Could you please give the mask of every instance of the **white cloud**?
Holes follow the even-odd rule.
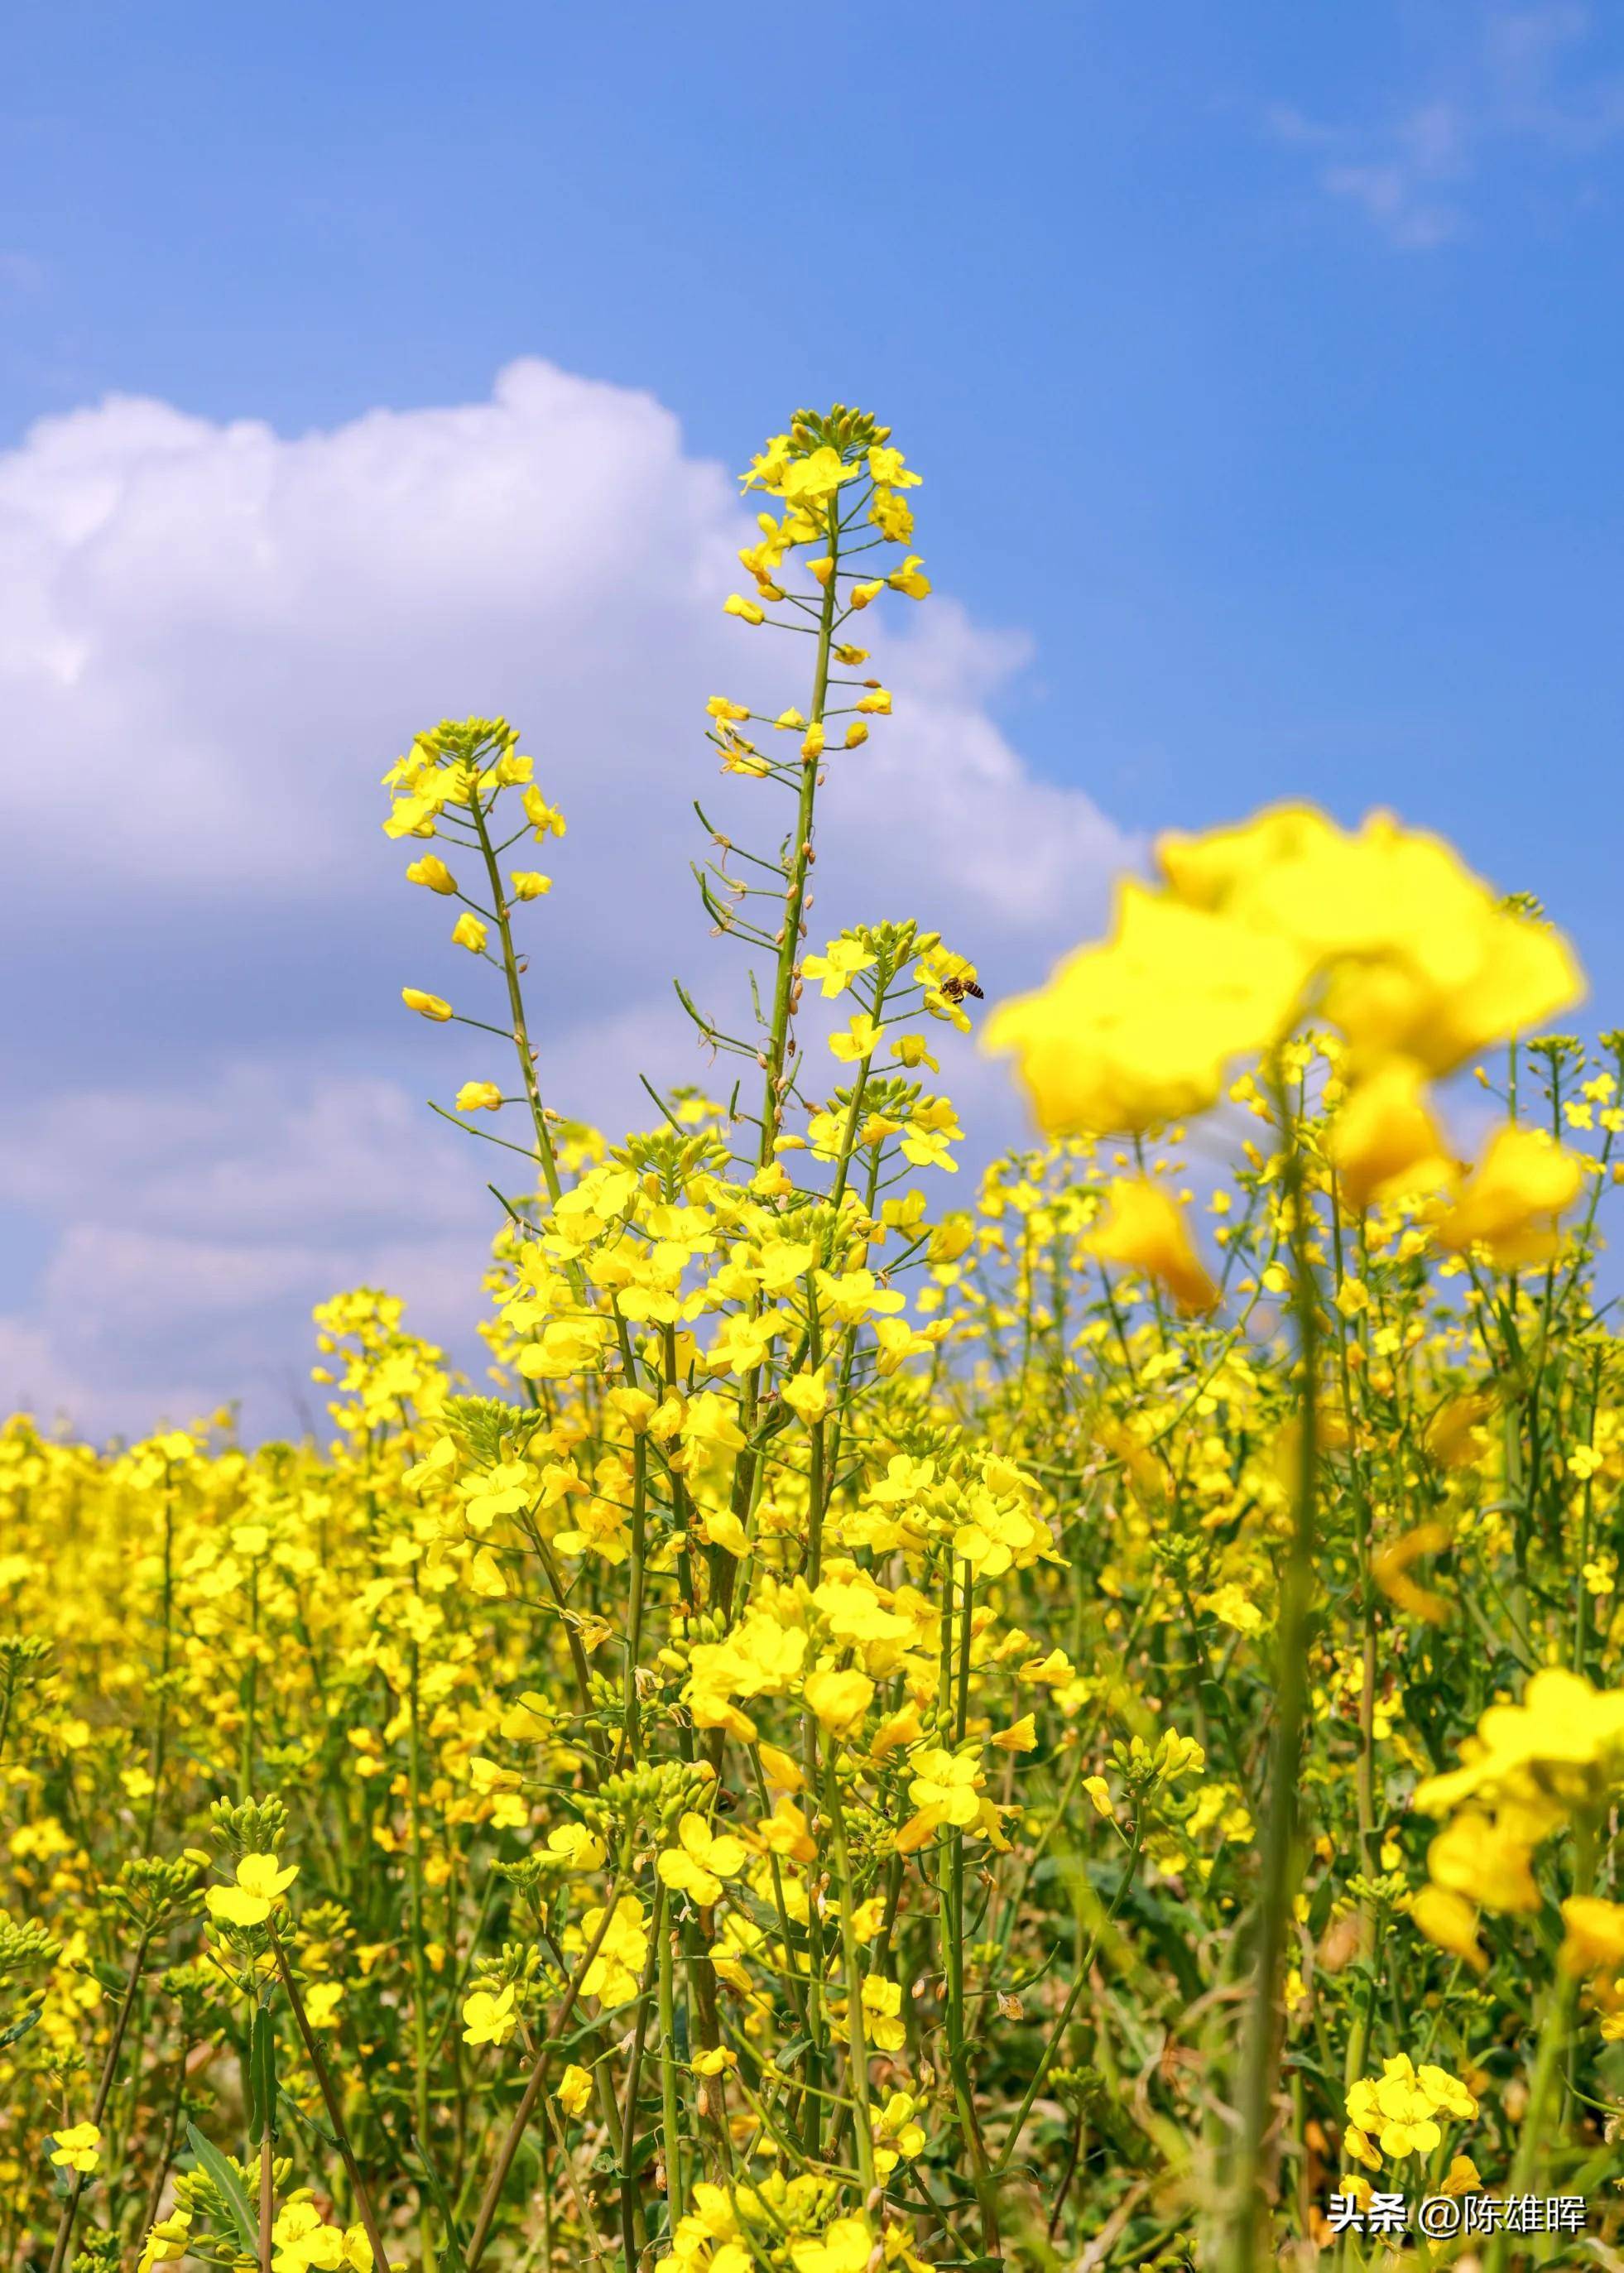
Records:
[[[1437,100],[1416,107],[1388,125],[1372,130],[1336,128],[1314,122],[1287,106],[1270,113],[1269,126],[1278,141],[1315,153],[1318,184],[1328,196],[1357,206],[1396,248],[1429,251],[1462,233],[1464,213],[1449,191],[1468,172],[1469,132],[1459,108],[1450,101]]]
[[[158,402],[123,399],[43,422],[0,461],[0,694],[13,754],[0,787],[13,983],[34,1011],[33,1088],[0,1117],[0,1175],[56,1242],[35,1287],[0,1323],[0,1401],[27,1390],[93,1425],[133,1426],[249,1389],[264,1414],[304,1366],[309,1302],[357,1277],[397,1279],[436,1333],[465,1329],[491,1204],[482,1185],[504,1159],[442,1130],[416,1100],[474,1072],[468,1036],[423,1028],[397,1009],[400,982],[472,985],[474,967],[443,944],[444,905],[400,886],[401,851],[381,839],[378,776],[418,726],[442,715],[502,711],[517,720],[571,826],[534,929],[552,1096],[618,1127],[646,1114],[636,1066],[663,1081],[703,1071],[668,986],[678,972],[705,998],[729,989],[727,951],[706,941],[685,864],[702,846],[692,797],[733,833],[774,844],[783,820],[759,786],[719,780],[702,734],[704,698],[721,689],[775,709],[798,696],[799,643],[748,631],[720,614],[750,522],[723,469],[686,455],[676,420],[652,398],[526,360],[507,367],[485,403],[370,413],[333,430],[288,439],[259,422],[212,423]],[[999,989],[1020,983],[1099,921],[1104,878],[1139,851],[1083,795],[1033,778],[989,708],[1027,649],[944,600],[865,619],[899,709],[860,755],[832,764],[822,810],[814,931],[862,915],[920,914],[977,956]]]
[[[343,1286],[380,1284],[408,1297],[416,1326],[474,1358],[470,1324],[494,1208],[460,1141],[391,1081],[304,1078],[294,1066],[261,1064],[227,1067],[213,1082],[184,1087],[70,1092],[0,1116],[0,1187],[56,1229],[28,1315],[0,1319],[0,1409],[15,1406],[128,1433],[189,1419],[240,1396],[258,1426],[287,1430],[318,1399],[307,1385],[313,1304]]]
[[[1492,158],[1520,146],[1567,162],[1590,157],[1624,130],[1624,74],[1586,67],[1584,50],[1596,28],[1590,10],[1574,0],[1538,0],[1527,7],[1490,7],[1470,19],[1472,30],[1439,74],[1444,84],[1422,101],[1402,106],[1388,120],[1335,125],[1315,121],[1287,105],[1272,109],[1268,122],[1276,139],[1314,154],[1318,186],[1332,199],[1354,206],[1399,250],[1425,251],[1447,244],[1469,230],[1471,186]]]
[[[1586,157],[1624,130],[1624,72],[1585,71],[1583,50],[1597,27],[1593,11],[1574,0],[1539,0],[1537,5],[1496,11],[1490,22],[1486,45],[1486,71],[1492,116],[1503,131],[1530,135],[1566,157]]]

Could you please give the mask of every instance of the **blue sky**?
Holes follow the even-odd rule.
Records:
[[[679,653],[682,581],[709,576],[726,508],[707,485],[800,401],[858,400],[880,410],[928,477],[921,544],[953,614],[918,667],[951,808],[969,746],[1003,752],[1010,813],[1047,813],[1077,872],[1048,877],[1031,921],[1010,878],[959,877],[950,836],[918,855],[1018,983],[1096,918],[1101,869],[1157,827],[1198,825],[1305,792],[1351,819],[1379,802],[1448,833],[1501,884],[1538,891],[1579,939],[1607,1024],[1624,1003],[1616,896],[1621,529],[1615,493],[1624,146],[1624,20],[1575,4],[1109,9],[1103,5],[540,8],[89,6],[14,8],[0,48],[0,424],[19,578],[56,594],[50,622],[11,635],[71,648],[74,699],[20,714],[55,780],[44,812],[11,761],[26,850],[4,934],[11,1071],[0,1386],[129,1427],[141,1401],[213,1393],[251,1353],[266,1381],[297,1371],[302,1315],[320,1268],[405,1264],[427,1243],[426,1315],[453,1332],[457,1256],[479,1227],[456,1208],[430,1227],[364,1164],[321,1197],[348,1083],[369,1082],[370,1144],[386,1152],[431,1073],[388,1007],[423,917],[396,891],[364,814],[389,757],[354,677],[412,671],[448,606],[470,594],[461,634],[417,697],[438,711],[528,696],[608,817],[627,748],[694,752],[683,711],[595,690],[625,671],[602,619],[620,605],[632,656]],[[390,454],[366,448],[367,415],[489,403],[498,371],[533,357],[600,391],[526,395],[523,513],[545,522],[570,465],[558,431],[589,398],[603,460],[647,468],[614,499],[627,574],[585,573],[595,628],[571,613],[568,565],[530,553],[482,610],[478,574],[409,583],[410,514],[362,573],[347,546],[389,517]],[[244,452],[281,481],[309,436],[344,438],[343,511],[300,474],[298,536],[272,536],[330,626],[361,573],[352,671],[279,590],[273,628],[208,590],[251,506],[230,486]],[[606,1060],[653,1031],[640,953],[605,928],[594,978],[565,975],[560,1044]],[[270,1267],[288,1232],[228,1199],[203,1224],[160,1189],[189,1102],[183,1182],[253,1189],[297,1153],[322,1229],[299,1271]],[[245,785],[257,815],[311,821],[310,861],[279,886],[240,858]],[[116,478],[116,535],[87,560],[79,515]],[[435,474],[424,550],[446,558],[442,517],[468,472]],[[114,395],[168,408],[57,428]],[[176,688],[220,668],[206,717],[188,718]],[[263,1136],[282,1107],[314,1117],[298,1140]],[[421,1179],[458,1172],[433,1148],[413,1155]],[[164,829],[142,843],[149,769]],[[641,396],[678,422],[651,441]],[[476,652],[493,686],[451,684]]]

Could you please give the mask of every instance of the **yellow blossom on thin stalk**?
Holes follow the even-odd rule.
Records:
[[[730,671],[695,720],[700,896],[715,958],[678,971],[679,1052],[629,1131],[587,1125],[543,1021],[584,985],[553,720],[441,719],[389,769],[385,855],[465,956],[451,998],[407,986],[404,1006],[460,1033],[440,1103],[493,1210],[478,1364],[427,1340],[384,1287],[340,1292],[316,1312],[315,1393],[261,1443],[226,1408],[98,1448],[19,1416],[0,1429],[0,2262],[125,2243],[138,2269],[249,2255],[258,2220],[279,2273],[445,2261],[447,2206],[468,2273],[535,2248],[613,2273],[844,2273],[1176,2249],[1225,2273],[1327,2248],[1331,2194],[1540,2197],[1594,2158],[1624,2011],[1624,1908],[1607,1835],[1624,1780],[1617,1518],[1624,1488],[1624,1357],[1597,1260],[1618,1194],[1624,1039],[1546,1031],[1580,986],[1571,950],[1536,904],[1500,896],[1441,840],[1381,814],[1349,829],[1304,806],[1170,838],[1047,985],[990,1016],[1044,1135],[989,1159],[983,1118],[955,1101],[992,973],[920,911],[847,910],[836,859],[910,717],[886,641],[929,587],[927,485],[871,414],[840,404],[785,420],[746,474]],[[598,912],[624,947],[648,943],[625,892]],[[1470,1114],[1440,1084],[1469,1066],[1481,1076]],[[1594,2239],[1624,2247],[1618,2214],[1594,2198]]]

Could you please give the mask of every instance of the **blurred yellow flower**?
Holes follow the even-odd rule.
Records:
[[[1498,1129],[1452,1205],[1437,1216],[1433,1233],[1440,1246],[1456,1253],[1482,1246],[1497,1267],[1510,1269],[1545,1261],[1560,1247],[1559,1219],[1578,1196],[1583,1179],[1581,1161],[1543,1130],[1509,1125]]]
[[[1164,1189],[1143,1177],[1113,1180],[1107,1192],[1107,1213],[1083,1242],[1097,1259],[1142,1271],[1171,1294],[1182,1310],[1192,1313],[1210,1310],[1218,1301],[1218,1291],[1194,1249],[1185,1212]]]

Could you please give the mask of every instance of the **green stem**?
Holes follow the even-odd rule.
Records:
[[[1226,2273],[1255,2273],[1268,2139],[1280,2059],[1280,1988],[1295,1883],[1300,1765],[1307,1692],[1307,1655],[1312,1625],[1319,1459],[1317,1383],[1320,1332],[1318,1289],[1309,1253],[1311,1211],[1303,1158],[1282,1080],[1276,1080],[1276,1099],[1285,1153],[1284,1195],[1290,1228],[1299,1376],[1298,1452],[1291,1534],[1281,1589],[1278,1628],[1277,1705],[1269,1799],[1261,1852],[1261,1879],[1253,1999],[1246,2039],[1239,2105],[1240,2134],[1227,2218]]]
[[[489,832],[486,813],[476,794],[470,799],[470,810],[484,865],[501,945],[501,956],[523,1090],[531,1117],[537,1153],[550,1198],[556,1204],[563,1192],[551,1131],[540,1092],[535,1054],[529,1040],[520,982],[520,965],[513,938],[510,905],[503,889],[498,858]]]
[[[271,2131],[267,2126],[261,2142],[260,2155],[258,2217],[258,2255],[259,2273],[271,2273],[274,2249],[273,2231],[275,2217],[273,2142]]]
[[[140,1978],[153,1930],[150,1926],[142,1930],[131,1965],[123,1999],[105,2058],[89,2120],[99,2128],[111,2092],[126,2031],[137,1999]],[[61,2214],[48,2273],[63,2273],[87,2174],[81,2172],[75,2175],[73,2186]]]
[[[270,1931],[271,1947],[296,2026],[316,2077],[355,2207],[373,2255],[375,2273],[388,2273],[387,2259],[375,2210],[355,2157],[333,2083],[313,2033],[283,1946],[273,1927]]]
[[[839,1881],[843,1968],[848,2006],[849,2065],[856,2106],[856,2142],[858,2164],[865,2198],[872,2193],[876,2182],[865,2025],[862,1999],[862,1979],[855,1924],[856,1891],[852,1878],[842,1804],[832,1749],[826,1757],[824,1790],[828,1809],[836,1873]]]
[[[608,1934],[624,1885],[624,1874],[617,1874],[607,1893],[600,1923],[568,1984],[558,2010],[546,2029],[521,2097],[501,2145],[481,2203],[466,2256],[467,2273],[475,2273],[489,2242],[499,2203],[520,2143],[541,2097],[553,2047],[562,2037],[581,1992],[582,1983]]]
[[[640,1988],[637,2014],[627,2067],[624,2104],[620,2112],[619,2139],[620,2215],[626,2273],[633,2273],[640,2250],[640,2202],[633,2169],[638,2127],[638,2097],[652,1999],[657,1994],[655,1977],[668,1895],[663,1882],[656,1882],[649,1952]]]
[[[1086,1983],[1103,1936],[1113,1922],[1136,1872],[1143,1839],[1143,1820],[1136,1817],[1124,1872],[1110,1906],[1077,1961],[1074,1981],[1019,2107],[996,2170],[999,2175],[1007,2169],[1016,2152],[1024,2125],[1057,2057]]]
[[[1552,1985],[1530,2079],[1529,2101],[1519,2134],[1517,2151],[1507,2191],[1508,2197],[1529,2191],[1544,2151],[1545,2127],[1575,2011],[1579,1981],[1565,1972]],[[1503,2226],[1495,2233],[1486,2262],[1486,2273],[1506,2273],[1511,2238]]]
[[[782,1121],[782,1094],[795,994],[801,927],[812,851],[812,834],[819,758],[804,759],[794,839],[788,870],[783,929],[780,936],[771,1021],[764,1059],[765,1080],[758,1159],[762,1167],[771,1162],[775,1139]],[[832,641],[838,606],[838,577],[834,566],[824,587],[819,622],[809,726],[822,726],[827,700]],[[834,505],[828,507],[829,557],[837,567],[839,554],[838,523]]]
[[[764,1167],[773,1161],[775,1142],[781,1128],[794,1014],[799,990],[797,970],[808,875],[813,855],[812,829],[820,759],[803,758],[794,836],[787,863],[779,872],[785,877],[784,924],[777,937],[778,955],[766,1046],[759,1054],[764,1076],[757,1165]],[[831,649],[838,607],[838,578],[831,570],[820,604],[809,726],[821,726],[827,701]],[[737,1564],[726,1549],[717,1546],[711,1550],[712,1602],[725,1619],[730,1615]],[[742,1523],[753,1502],[760,1452],[746,1451],[735,1469],[731,1509]],[[756,1365],[745,1377],[740,1406],[741,1424],[747,1437],[754,1430],[765,1368]],[[839,556],[838,514],[833,503],[828,509],[829,555],[836,563]],[[720,1747],[712,1763],[720,1769]]]
[[[662,2147],[665,2168],[669,2224],[672,2232],[687,2210],[686,2173],[681,2131],[677,2075],[675,1973],[672,1926],[663,1914],[659,1919],[657,1984],[662,2109]]]
[[[409,1827],[409,1915],[412,1946],[411,1957],[414,1987],[413,2029],[415,2118],[418,2136],[426,2149],[429,2145],[429,2049],[428,1974],[423,1918],[423,1873],[421,1814],[422,1770],[417,1647],[414,1642],[410,1654],[408,1782]]]

